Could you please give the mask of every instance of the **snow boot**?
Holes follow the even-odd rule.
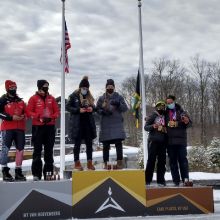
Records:
[[[123,169],[123,160],[117,160],[117,169]]]
[[[10,168],[6,167],[3,167],[2,170],[3,177],[3,181],[11,182],[15,181],[14,180],[12,176],[9,172]]]
[[[21,168],[16,168],[15,171],[15,180],[18,181],[26,181],[26,177],[23,175],[22,170]]]
[[[77,161],[75,161],[74,169],[79,171],[83,171],[83,168],[79,160]]]
[[[90,170],[95,170],[95,168],[93,164],[92,165],[92,160],[88,160],[87,163],[87,169]]]

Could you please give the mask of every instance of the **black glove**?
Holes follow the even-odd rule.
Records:
[[[43,119],[43,123],[47,124],[47,123],[51,122],[52,119],[50,118],[44,117]]]
[[[110,103],[110,104],[115,106],[118,107],[120,105],[120,101],[116,99],[115,100],[111,100]]]

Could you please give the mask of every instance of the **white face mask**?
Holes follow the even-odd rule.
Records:
[[[87,89],[82,89],[81,87],[81,94],[83,95],[87,95],[88,92]]]

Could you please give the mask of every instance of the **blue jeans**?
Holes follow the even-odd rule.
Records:
[[[0,154],[0,161],[1,165],[7,165],[8,159],[8,152],[10,149],[12,145],[13,140],[15,145],[15,146],[17,150],[21,151],[24,149],[25,143],[25,134],[24,130],[16,129],[13,129],[9,130],[3,130],[2,133],[2,150]]]

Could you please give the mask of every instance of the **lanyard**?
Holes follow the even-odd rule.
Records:
[[[156,124],[160,125],[165,126],[165,120],[164,116],[159,116],[157,117],[155,123],[156,121]]]
[[[176,110],[175,109],[173,110],[169,110],[169,117],[170,121],[175,121],[176,119]]]

